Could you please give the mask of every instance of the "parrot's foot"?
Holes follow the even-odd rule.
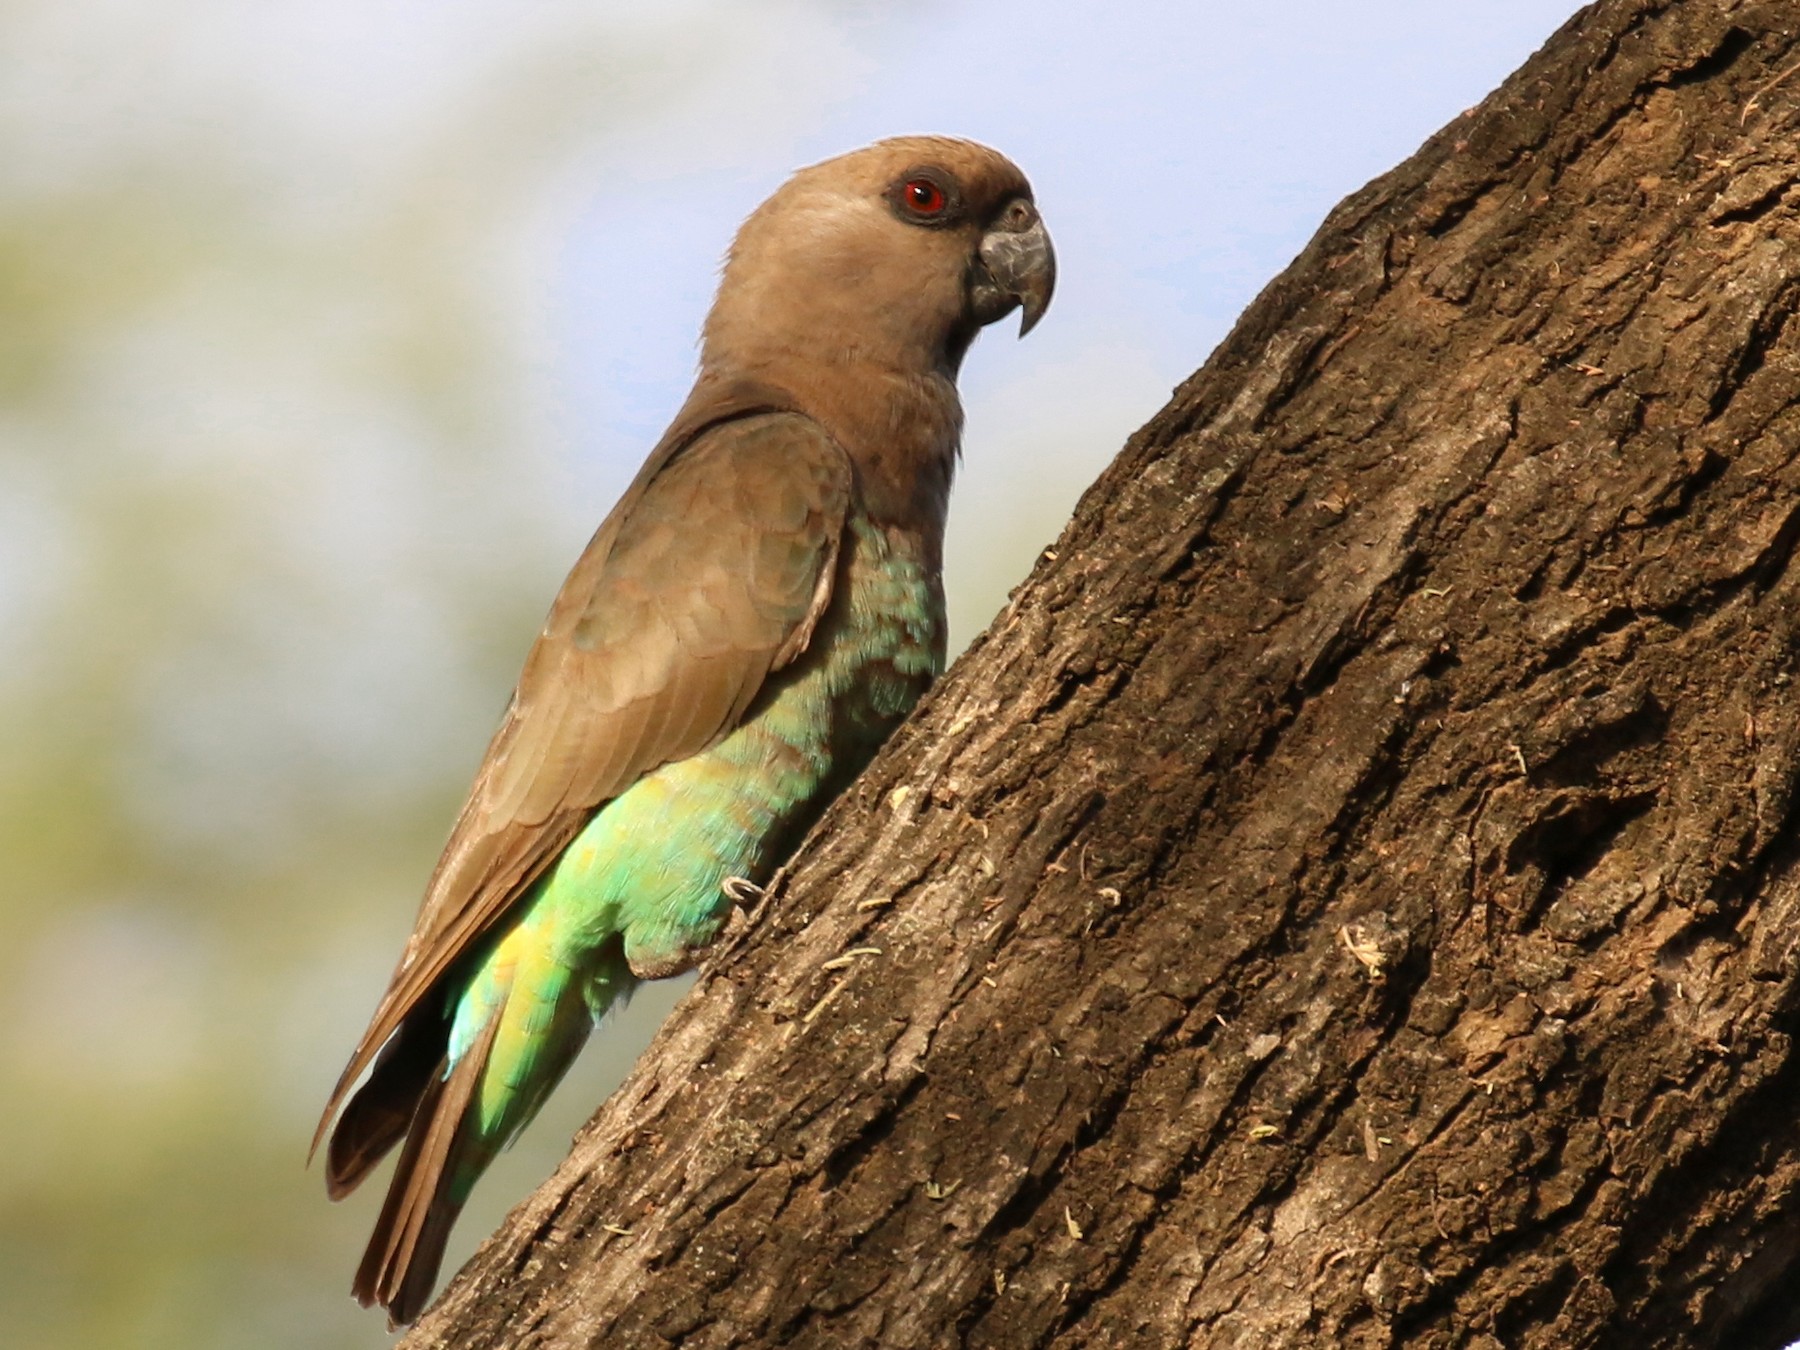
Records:
[[[748,927],[748,913],[752,904],[764,896],[765,888],[741,876],[730,876],[719,883],[720,893],[731,902],[721,914],[716,911],[709,922],[672,934],[663,929],[641,934],[625,933],[623,948],[626,962],[632,974],[640,979],[661,979],[680,974],[695,967],[704,956],[721,938],[735,935]]]
[[[765,893],[765,888],[742,876],[730,876],[721,881],[721,891],[740,908],[745,907],[751,902],[762,898]]]
[[[769,894],[769,887],[759,886],[748,877],[727,877],[717,886],[731,901],[731,909],[725,912],[725,928],[718,935],[722,941],[733,938],[751,926],[751,906]]]
[[[725,879],[721,884],[721,890],[734,903],[726,914],[720,940],[731,939],[744,932],[751,926],[750,914],[753,904],[763,899],[767,893],[767,888],[742,877],[734,876]]]
[[[765,895],[769,895],[769,886],[759,886],[748,877],[728,877],[717,885],[731,900],[731,909],[725,910],[725,926],[718,936],[721,942],[748,931],[751,926],[751,912]]]

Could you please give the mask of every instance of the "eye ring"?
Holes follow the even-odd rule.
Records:
[[[942,214],[949,204],[948,196],[942,186],[929,178],[916,177],[907,180],[901,185],[899,200],[909,212],[918,216],[933,217]]]

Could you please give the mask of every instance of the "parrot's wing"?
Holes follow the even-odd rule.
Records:
[[[801,413],[753,409],[709,421],[679,440],[679,421],[577,562],[555,601],[429,885],[416,924],[392,981],[331,1097],[319,1129],[322,1136],[351,1086],[418,1003],[563,850],[600,806],[657,766],[695,754],[735,727],[769,674],[801,655],[830,599],[852,491],[852,471],[843,449]]]

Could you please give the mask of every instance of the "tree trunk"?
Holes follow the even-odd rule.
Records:
[[[555,1177],[488,1243],[407,1345],[425,1347],[1775,1346],[1797,1323],[1800,856],[1797,840],[1800,480],[1800,13],[1792,0],[1606,0],[1576,18],[1496,94],[1340,208],[1207,364],[1124,450],[1006,611],[815,834],[745,934],[729,942]]]

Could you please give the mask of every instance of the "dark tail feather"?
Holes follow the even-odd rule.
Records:
[[[347,1104],[332,1131],[326,1155],[325,1180],[330,1199],[339,1200],[351,1192],[407,1132],[433,1080],[442,1073],[447,1026],[440,1018],[413,1016],[403,1023],[373,1065],[368,1080]]]
[[[422,1312],[436,1281],[449,1231],[466,1198],[466,1184],[458,1185],[466,1154],[477,1141],[461,1126],[488,1059],[500,1019],[496,1014],[446,1078],[442,1077],[441,1059],[424,1086],[378,1220],[353,1284],[353,1293],[365,1307],[380,1303],[389,1311],[390,1328],[410,1323]]]

